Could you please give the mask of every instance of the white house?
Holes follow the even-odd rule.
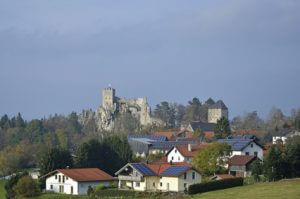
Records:
[[[185,145],[175,146],[170,149],[166,155],[167,157],[167,162],[171,162],[173,163],[180,162],[184,162],[191,163],[193,159],[197,154],[200,150],[205,148],[210,144],[187,144],[189,145]]]
[[[105,186],[109,186],[111,182],[115,180],[112,176],[97,168],[84,168],[80,169],[58,169],[47,174],[40,178],[46,177],[46,191],[51,192],[67,194],[78,195],[82,195],[87,194],[88,187],[95,187],[100,184],[102,184]]]
[[[273,136],[272,141],[273,144],[275,144],[279,141],[280,141],[284,144],[286,144],[286,141],[290,138],[294,137],[295,136],[300,136],[300,132],[299,131],[291,130],[286,130],[282,132],[275,136]]]
[[[263,148],[255,139],[243,138],[229,138],[225,139],[221,139],[217,142],[226,143],[231,146],[231,157],[238,155],[255,156],[262,160],[263,160]]]
[[[186,163],[177,163],[172,164],[168,163],[129,163],[114,174],[118,176],[119,182],[119,189],[129,189],[137,191],[151,191],[174,192],[183,192],[188,189],[190,185],[201,182],[201,174],[194,169]]]

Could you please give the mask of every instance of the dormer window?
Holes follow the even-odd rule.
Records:
[[[177,149],[175,149],[175,153],[177,153]]]
[[[251,148],[253,148],[253,144],[251,144]]]

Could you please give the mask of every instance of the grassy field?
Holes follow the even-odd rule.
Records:
[[[300,179],[296,180],[289,180],[270,183],[262,183],[233,188],[222,190],[209,192],[195,195],[190,198],[197,199],[233,199],[237,198],[250,199],[261,199],[259,198],[268,199],[300,199]]]
[[[5,181],[4,180],[0,180],[0,198],[2,198],[0,199],[5,198],[5,191],[4,187]]]

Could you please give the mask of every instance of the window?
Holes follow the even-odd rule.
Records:
[[[65,176],[62,177],[62,181],[64,184],[65,180]]]
[[[258,154],[258,152],[254,152],[254,156],[257,156]]]
[[[251,144],[251,148],[253,148],[253,144]]]
[[[73,186],[71,186],[71,194],[73,194]]]
[[[249,152],[244,153],[247,155],[249,155]]]
[[[64,186],[62,185],[59,186],[59,191],[60,193],[64,193]]]
[[[184,179],[188,178],[187,177],[187,173],[184,173]]]
[[[55,175],[55,179],[57,179],[57,175]]]
[[[160,181],[160,187],[164,186],[163,185],[162,181],[161,183]]]
[[[177,150],[175,148],[175,153],[177,153]]]
[[[193,172],[192,174],[192,178],[194,181],[195,177],[195,172]]]
[[[155,187],[155,182],[153,182],[153,187]]]
[[[68,180],[68,177],[66,175],[66,180]]]
[[[136,187],[140,187],[140,182],[136,182],[135,185],[136,183]]]
[[[52,190],[53,189],[53,185],[50,185],[50,189]]]
[[[173,160],[174,160],[174,157],[170,158]]]
[[[178,157],[178,161],[180,161],[180,157]]]
[[[187,183],[184,183],[184,188],[187,188]]]
[[[59,176],[59,182],[61,182],[61,176],[59,174],[58,178]]]

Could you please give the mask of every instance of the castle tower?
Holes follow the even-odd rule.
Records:
[[[115,102],[115,89],[110,87],[103,89],[102,92],[102,104],[103,108],[108,108],[113,107],[113,106]]]
[[[208,109],[208,122],[211,123],[217,123],[217,121],[223,117],[226,117],[224,118],[228,119],[228,109],[222,100],[218,100],[215,104],[210,105]]]

